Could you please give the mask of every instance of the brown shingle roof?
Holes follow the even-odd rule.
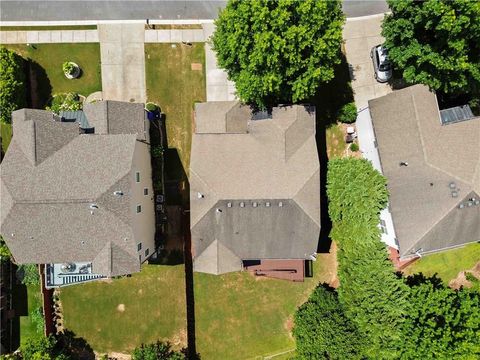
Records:
[[[390,194],[390,208],[400,249],[400,255],[404,257],[421,248],[425,253],[452,246],[480,240],[480,206],[460,210],[458,205],[472,197],[478,198],[480,193],[480,118],[447,125],[441,125],[436,98],[425,86],[416,85],[370,101],[369,103],[383,171],[388,180],[388,187]],[[449,185],[453,182],[458,189],[458,197],[452,197]],[[407,162],[409,166],[399,166],[400,162]]]
[[[320,229],[319,166],[315,137],[315,116],[313,107],[293,106],[274,108],[270,118],[253,120],[251,111],[235,102],[213,102],[196,105],[196,129],[201,129],[193,135],[190,175],[191,228],[196,270],[217,273],[239,269],[238,259],[281,258],[307,258],[316,251]],[[227,126],[209,125],[210,119],[227,119],[231,117],[238,124],[244,119],[246,133],[228,133]],[[234,254],[218,260],[221,253]],[[239,112],[232,114],[232,110]]]
[[[13,113],[14,136],[1,166],[1,231],[16,261],[20,263],[54,263],[76,261],[92,261],[110,248],[110,263],[100,266],[101,274],[112,276],[138,271],[140,266],[132,226],[130,201],[131,197],[132,165],[138,129],[143,129],[144,113],[143,104],[115,103],[108,115],[109,129],[116,133],[124,130],[123,134],[79,135],[78,124],[55,122],[51,112],[25,109]],[[102,119],[95,116],[104,112],[89,112],[89,120],[98,124]],[[110,102],[99,102],[94,108],[99,109],[110,107]],[[112,193],[120,189],[124,194],[118,197]]]

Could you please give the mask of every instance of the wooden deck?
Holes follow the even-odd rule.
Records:
[[[254,276],[262,276],[293,281],[300,282],[304,282],[305,272],[305,260],[301,259],[264,259],[256,261],[244,261],[244,270],[251,272]]]

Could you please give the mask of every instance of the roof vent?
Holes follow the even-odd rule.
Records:
[[[462,203],[460,204],[459,204],[458,208],[461,209],[462,209],[466,206]]]
[[[283,207],[283,203],[281,200],[278,204],[279,207]]]
[[[223,211],[219,208],[217,208],[216,211],[217,213],[221,213]]]
[[[257,202],[253,202],[252,206],[255,207],[259,206],[258,205]]]
[[[474,203],[476,205],[480,205],[480,200],[475,200]]]
[[[458,197],[458,192],[454,190],[454,191],[451,192],[451,196],[454,198]]]
[[[245,206],[244,202],[240,202],[240,207],[244,208],[243,207]]]
[[[266,202],[265,206],[268,207],[270,207],[270,202]]]
[[[117,196],[122,196],[123,194],[123,192],[119,190],[115,191],[112,193]]]
[[[227,205],[228,208],[231,208],[232,207],[232,203],[230,202],[228,202]]]
[[[449,185],[450,189],[455,189],[456,187],[456,186],[455,182],[450,182]]]
[[[98,209],[98,205],[94,203],[90,204],[89,208],[93,210],[96,209]]]
[[[200,199],[204,198],[204,195],[202,193],[198,192],[197,193],[197,198]]]
[[[405,161],[404,163],[403,161],[399,163],[399,166],[403,166],[407,167],[408,166],[408,162]]]

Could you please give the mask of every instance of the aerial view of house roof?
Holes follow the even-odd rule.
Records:
[[[255,259],[307,259],[316,252],[320,229],[319,161],[315,138],[315,107],[294,105],[274,108],[271,114],[253,113],[250,108],[239,103],[226,101],[197,104],[195,111],[195,131],[192,142],[190,177],[191,227],[195,271],[219,274],[242,269],[242,260]]]
[[[388,187],[390,194],[390,206],[400,251],[401,257],[407,257],[417,253],[428,253],[480,240],[480,117],[475,117],[462,121],[446,121],[441,119],[435,94],[422,85],[416,85],[392,93],[383,97],[369,101],[370,109],[383,171],[388,180]]]
[[[79,123],[44,110],[21,109],[13,113],[13,139],[1,165],[1,232],[17,263],[49,263],[92,262],[93,272],[106,276],[114,276],[140,271],[140,264],[137,249],[137,221],[133,202],[136,196],[134,173],[139,165],[136,159],[145,151],[149,165],[148,150],[143,142],[137,141],[145,139],[144,125],[145,119],[143,104],[104,101],[85,105],[82,119],[96,128],[93,134],[80,134]],[[151,182],[150,174],[143,174],[144,180]],[[144,209],[143,216],[150,217],[148,209]],[[153,221],[153,202],[151,216]]]

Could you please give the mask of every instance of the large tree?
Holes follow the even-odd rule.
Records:
[[[401,71],[405,80],[409,83],[419,83],[427,85],[432,89],[456,95],[464,93],[480,94],[480,2],[472,0],[427,0],[423,1],[401,0],[387,0],[392,13],[384,18],[382,35],[386,38],[385,45],[389,51],[389,56],[395,67]]]
[[[307,302],[302,305],[297,311],[295,315],[295,326],[293,330],[297,345],[296,351],[298,359],[340,359],[361,359],[363,340],[352,321],[345,316],[343,306],[339,303],[337,294],[334,290],[323,285],[319,285],[314,291]]]
[[[395,357],[395,343],[400,340],[401,335],[399,327],[403,320],[403,316],[408,312],[408,304],[406,300],[408,289],[401,279],[396,276],[392,263],[389,261],[385,245],[380,240],[380,232],[378,228],[380,211],[386,206],[388,195],[385,178],[366,159],[351,158],[335,159],[329,162],[327,177],[327,193],[329,200],[329,214],[333,224],[331,238],[338,244],[338,275],[341,283],[338,291],[339,301],[345,309],[345,313],[352,321],[365,339],[364,356],[368,358],[386,359]]]
[[[252,0],[248,1],[230,0],[225,9],[221,11],[216,22],[216,30],[212,38],[213,48],[216,52],[219,65],[226,70],[229,78],[235,82],[237,94],[243,101],[263,108],[283,102],[287,103],[298,102],[314,95],[321,83],[330,81],[334,76],[334,65],[340,63],[340,48],[342,41],[342,28],[344,21],[340,0]]]
[[[4,123],[11,123],[11,112],[25,106],[25,86],[24,63],[22,58],[13,52],[0,45],[0,121]]]
[[[407,315],[401,327],[403,335],[402,341],[398,343],[400,355],[398,359],[480,359],[480,293],[467,289],[453,290],[445,286],[439,278],[426,278],[420,274],[408,278],[407,283],[411,286],[409,301],[412,305],[411,310]]]

